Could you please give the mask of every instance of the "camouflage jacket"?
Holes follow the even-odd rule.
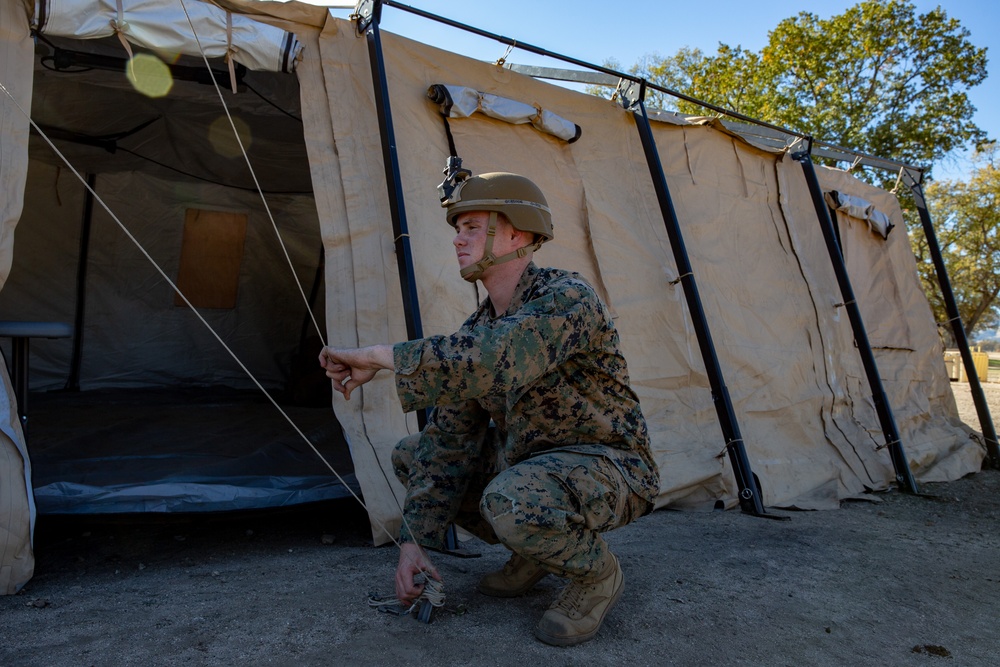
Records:
[[[609,311],[589,284],[578,274],[555,269],[540,269],[531,262],[522,274],[506,313],[493,319],[488,298],[454,335],[430,337],[396,344],[393,351],[398,395],[405,412],[435,406],[417,446],[404,508],[405,524],[401,538],[435,548],[442,547],[445,530],[456,514],[477,460],[484,452],[490,419],[496,427],[500,470],[547,450],[567,450],[603,456],[614,462],[635,492],[652,503],[658,493],[658,473],[649,448],[647,427],[635,392],[631,389],[626,365]]]

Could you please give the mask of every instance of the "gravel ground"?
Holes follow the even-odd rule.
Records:
[[[1000,568],[996,567],[1000,538],[1000,472],[986,471],[951,483],[922,485],[923,498],[894,492],[879,494],[874,502],[845,502],[840,511],[780,513],[788,522],[751,518],[736,511],[699,513],[660,511],[608,536],[626,571],[626,592],[597,637],[585,645],[559,650],[534,640],[531,629],[561,583],[550,576],[525,598],[498,601],[475,593],[477,577],[506,560],[502,549],[477,544],[481,559],[437,558],[449,599],[428,624],[368,608],[368,592],[390,593],[397,550],[370,546],[366,520],[352,500],[270,514],[174,518],[126,517],[113,521],[43,518],[38,522],[36,576],[19,595],[0,597],[0,665],[51,667],[99,665],[379,665],[387,663],[442,665],[613,665],[930,665],[994,666],[1000,663]],[[967,385],[953,384],[963,420],[978,425]],[[984,384],[993,415],[1000,415],[1000,384]]]

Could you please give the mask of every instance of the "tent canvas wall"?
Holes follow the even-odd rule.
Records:
[[[454,331],[481,296],[459,277],[434,187],[449,151],[440,110],[425,94],[434,83],[461,86],[543,109],[581,127],[582,135],[573,144],[526,124],[513,124],[478,113],[450,122],[458,152],[475,173],[509,169],[538,181],[552,205],[556,236],[537,256],[537,263],[580,270],[595,286],[614,312],[631,375],[649,425],[663,481],[658,506],[697,508],[735,504],[736,489],[713,406],[713,400],[632,114],[615,104],[386,33],[382,41],[424,335]],[[894,473],[801,169],[787,154],[756,147],[711,121],[654,122],[654,134],[753,469],[760,478],[765,505],[819,509],[893,484]],[[306,158],[275,160],[276,169],[308,166],[313,195],[265,195],[268,203],[287,202],[277,220],[299,224],[306,248],[318,236],[323,242],[327,337],[337,345],[364,345],[404,339],[406,330],[367,44],[352,24],[299,5],[228,1],[216,3],[292,30],[303,46],[296,70]],[[893,221],[897,228],[884,239],[859,218],[837,214],[844,253],[914,476],[924,481],[953,479],[979,468],[984,452],[957,417],[931,313],[921,293],[897,200],[839,170],[819,169],[823,188],[859,196]],[[88,339],[107,340],[107,351],[89,368],[128,368],[122,378],[158,386],[177,384],[167,371],[175,365],[219,368],[209,357],[224,354],[206,335],[182,327],[151,325],[158,335],[136,338],[126,307],[151,320],[170,292],[138,259],[109,258],[110,270],[158,295],[153,306],[106,293],[107,313],[88,315]],[[401,414],[390,376],[381,374],[352,402],[332,401],[337,421],[342,425],[378,541],[398,527],[400,488],[389,469],[389,451],[399,438],[417,429],[416,416]],[[16,264],[0,300],[12,299],[18,263],[42,263],[28,254],[59,254],[42,237],[29,253],[30,224],[48,224],[66,176],[52,159],[26,150],[28,120],[3,96],[5,198],[0,259]],[[100,178],[114,204],[176,263],[183,240],[181,212],[194,200],[218,199],[224,212],[259,211],[244,193],[208,186],[105,156]],[[244,344],[255,365],[275,385],[285,379],[304,313],[270,257],[248,263],[267,266],[267,280],[252,287],[272,290],[271,304],[243,323],[241,307],[223,335]],[[17,51],[0,72],[20,100],[30,99],[32,58],[27,15],[5,7],[3,47]],[[53,277],[41,300],[31,281],[23,282],[16,312],[0,310],[2,319],[45,319],[53,310],[24,310],[27,300],[56,303],[50,292],[67,291],[68,276]],[[41,389],[64,377],[65,351],[55,344],[32,357],[32,386]],[[29,456],[15,418],[3,424],[8,446],[3,474],[22,485]],[[266,356],[272,327],[286,330],[279,356]],[[138,362],[159,349],[169,350],[148,374]],[[241,384],[237,372],[210,381]],[[112,354],[126,339],[134,352]],[[193,371],[183,381],[202,382],[206,376]],[[14,508],[6,524],[19,531]],[[73,243],[61,255],[76,257]],[[109,385],[120,376],[109,369]]]
[[[538,252],[539,262],[576,268],[595,284],[616,314],[633,381],[641,397],[665,480],[661,504],[709,507],[719,496],[732,500],[734,491],[701,361],[672,266],[666,238],[632,116],[610,101],[582,95],[389,34],[383,41],[424,330],[428,334],[452,331],[476,302],[474,293],[448,266],[450,254],[433,184],[448,152],[441,119],[424,94],[436,82],[464,86],[535,105],[569,119],[584,131],[572,145],[523,125],[513,125],[480,115],[450,122],[457,148],[473,172],[507,168],[533,177],[549,195],[556,223],[556,240]],[[769,506],[832,507],[842,498],[887,486],[893,477],[861,367],[800,167],[785,155],[764,152],[709,124],[663,125],[655,127],[663,163],[705,296],[705,304],[753,462]],[[357,102],[329,115],[337,145],[343,200],[319,202],[322,220],[338,220],[327,240],[329,263],[353,267],[354,297],[347,291],[331,292],[330,311],[357,311],[357,322],[343,322],[344,343],[368,344],[405,336],[387,205],[382,196],[378,127],[372,123],[372,96],[366,46],[346,23],[329,22],[319,42],[329,106],[349,96]],[[889,238],[844,235],[880,261],[869,267],[852,261],[859,293],[896,294],[893,310],[866,306],[873,330],[884,332],[879,357],[888,357],[890,390],[907,446],[932,450],[914,470],[921,479],[934,479],[946,469],[977,469],[983,453],[959,423],[941,365],[934,323],[919,291],[898,204],[890,196],[834,170],[820,170],[829,185],[875,201],[898,225]],[[338,415],[354,442],[363,434],[384,454],[403,429],[389,376],[366,391],[364,403],[340,404]],[[361,259],[378,252],[384,260],[372,266]],[[875,281],[890,265],[895,273],[889,281]],[[918,341],[898,332],[921,330]],[[370,313],[354,306],[375,301]],[[863,254],[848,247],[849,258]]]

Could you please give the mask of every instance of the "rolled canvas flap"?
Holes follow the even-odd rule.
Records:
[[[155,51],[196,56],[222,58],[231,53],[233,60],[257,71],[292,71],[302,47],[293,34],[240,15],[231,14],[231,39],[227,25],[227,12],[215,6],[196,0],[188,0],[182,7],[187,11],[179,11],[178,3],[171,0],[36,0],[34,26],[41,34],[78,39],[98,39],[120,34],[129,42]]]
[[[580,137],[582,132],[578,125],[552,112],[535,105],[522,102],[493,94],[484,93],[470,87],[438,84],[432,86],[429,95],[432,99],[439,100],[444,114],[451,118],[468,118],[478,111],[490,117],[514,124],[531,124],[538,130],[572,143]]]
[[[836,210],[844,213],[849,216],[865,221],[873,232],[886,239],[894,226],[886,213],[876,209],[874,205],[863,198],[837,191],[828,191],[825,196],[829,205]]]

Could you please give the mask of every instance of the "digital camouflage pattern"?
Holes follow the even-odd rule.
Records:
[[[435,406],[423,432],[400,443],[394,459],[407,487],[402,539],[441,549],[447,525],[459,516],[475,514],[480,493],[502,471],[508,476],[497,486],[508,497],[520,487],[522,496],[531,485],[506,470],[542,453],[574,452],[592,463],[606,460],[615,466],[645,512],[658,494],[658,474],[650,452],[646,425],[636,396],[630,386],[627,368],[609,311],[581,275],[556,269],[540,269],[530,262],[523,273],[506,313],[493,319],[488,298],[455,334],[398,343],[393,349],[397,391],[405,412]],[[593,524],[595,531],[614,527],[586,517],[579,525]],[[611,523],[619,525],[633,513],[627,510]],[[551,466],[559,457],[545,457]]]
[[[468,486],[451,520],[488,543],[501,542],[524,558],[559,576],[585,580],[603,572],[610,558],[606,543],[599,533],[625,525],[648,511],[649,501],[632,492],[618,468],[608,458],[562,450],[552,450],[532,457],[499,473],[491,467],[489,457],[474,460]],[[402,483],[407,484],[420,439],[418,433],[401,441],[394,451],[393,464]],[[422,540],[423,544],[440,548],[439,543]],[[497,451],[487,444],[486,450]],[[488,437],[486,443],[496,442]]]

